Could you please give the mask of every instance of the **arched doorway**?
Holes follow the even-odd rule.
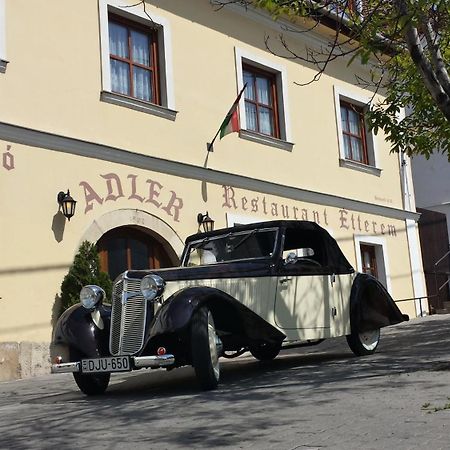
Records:
[[[108,231],[98,240],[97,245],[99,253],[101,270],[107,272],[113,281],[120,273],[126,270],[133,269],[158,269],[172,266],[177,263],[171,260],[169,253],[165,248],[164,244],[158,240],[145,229],[135,226],[122,226]]]

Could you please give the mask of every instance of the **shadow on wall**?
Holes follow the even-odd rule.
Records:
[[[62,307],[61,296],[58,294],[56,294],[52,308],[52,312],[51,319],[52,330],[54,330],[54,328],[57,322],[59,317],[62,313],[63,312]]]
[[[301,55],[305,44],[296,40],[297,33],[289,33],[288,28],[272,29],[266,27],[265,33],[254,32],[253,23],[250,21],[244,6],[241,11],[243,17],[225,8],[221,8],[210,5],[203,7],[207,2],[200,0],[194,2],[178,1],[153,0],[152,5],[161,10],[161,16],[166,11],[189,20],[193,23],[215,31],[223,35],[228,36],[242,43],[266,52],[273,52],[278,55],[286,55],[286,51],[279,37],[280,33],[284,35],[287,40],[291,50]],[[346,61],[338,61],[326,68],[329,75],[346,82],[354,84],[354,73],[346,65]],[[292,59],[288,53],[287,58],[301,66],[316,70],[316,65],[306,63],[300,58]],[[309,75],[304,78],[296,78],[296,82],[306,82],[312,79]],[[267,49],[266,41],[271,49]],[[246,26],[238,26],[244,24]]]
[[[60,210],[53,216],[52,225],[52,229],[54,236],[55,239],[58,243],[62,241],[64,233],[65,227],[66,219]]]
[[[60,348],[59,348],[53,344],[53,338],[58,320],[60,316],[64,311],[62,305],[61,296],[58,294],[56,294],[52,308],[51,323],[52,328],[52,332],[50,342],[48,347],[48,351],[50,363],[53,363],[56,356],[60,356],[62,352]],[[68,355],[63,355],[66,356]]]

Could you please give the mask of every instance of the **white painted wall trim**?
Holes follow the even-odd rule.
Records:
[[[367,244],[376,246],[375,255],[377,259],[379,280],[381,281],[391,295],[392,295],[392,289],[390,273],[390,269],[386,239],[378,236],[355,235],[354,237],[356,264],[357,271],[362,272],[362,261],[360,248],[361,244]]]
[[[190,164],[154,157],[124,149],[27,128],[2,122],[0,122],[0,139],[40,149],[52,150],[104,161],[112,162],[142,169],[208,182],[213,184],[230,186],[304,202],[340,208],[402,220],[409,219],[416,222],[419,218],[420,214],[386,206],[369,203],[353,199],[276,183],[263,180],[225,172]]]
[[[417,223],[414,220],[406,219],[406,228],[411,268],[414,297],[418,300],[415,300],[416,312],[418,316],[420,315],[421,297],[425,297],[427,294],[425,284],[424,276],[420,243],[419,239]],[[429,312],[427,307],[428,303],[426,299],[422,299],[422,309],[427,315]]]
[[[414,186],[412,174],[412,169],[411,158],[406,155],[402,153],[399,153],[400,174],[402,185],[402,191],[404,198],[404,209],[410,211],[416,211],[416,203],[415,199]]]
[[[288,77],[286,67],[278,63],[242,48],[235,47],[235,57],[238,92],[240,92],[244,86],[242,65],[245,63],[276,73],[278,77],[277,88],[278,95],[281,95],[281,107],[279,113],[280,128],[282,140],[288,142],[292,141],[290,121],[290,116],[288,102]],[[239,116],[241,127],[244,128],[246,121],[244,98],[242,96],[240,103],[239,112]]]
[[[335,105],[337,133],[340,160],[346,162],[346,163],[340,165],[343,166],[353,168],[357,168],[362,165],[357,163],[352,165],[353,162],[347,160],[345,155],[343,137],[341,116],[340,107],[340,101],[343,100],[362,108],[366,108],[371,99],[367,96],[362,95],[336,85],[334,85],[334,99]],[[367,167],[366,172],[371,173],[380,177],[381,171],[378,162],[379,162],[377,141],[373,132],[368,130],[366,126],[366,138],[369,155],[369,159],[373,159]]]
[[[133,209],[122,209],[109,212],[95,219],[83,234],[80,241],[80,245],[85,240],[95,243],[108,231],[118,227],[131,225],[136,226],[136,225],[149,230],[161,237],[166,243],[170,245],[172,251],[180,258],[184,247],[183,241],[171,226],[158,217],[151,214],[145,211]]]
[[[176,119],[177,111],[172,110],[168,108],[158,105],[143,101],[137,99],[112,92],[102,91],[100,97],[102,101],[121,106],[125,106],[131,109],[164,118],[170,120],[174,121]]]
[[[128,7],[124,8],[124,0],[99,0],[100,35],[101,55],[102,81],[102,91],[111,92],[111,84],[109,38],[108,12],[113,12],[124,17],[144,23],[150,27],[158,29],[160,45],[159,52],[161,56],[159,61],[160,67],[161,82],[163,88],[165,99],[163,106],[170,110],[175,110],[175,101],[173,75],[173,65],[171,31],[169,21],[165,18],[148,11],[151,20],[144,11],[142,4],[137,3],[132,7]]]
[[[416,206],[414,190],[414,186],[412,174],[412,163],[411,158],[404,153],[400,151],[398,155],[399,163],[399,170],[401,185],[403,200],[403,206],[405,210],[412,211],[416,211]],[[401,121],[405,118],[406,112],[405,108],[402,108],[397,115],[398,120]]]
[[[0,73],[5,73],[7,64],[8,62],[6,58],[6,0],[0,0]]]

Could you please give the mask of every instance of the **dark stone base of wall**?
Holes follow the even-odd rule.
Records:
[[[50,358],[49,343],[23,342],[4,342],[0,344],[0,381],[4,381],[31,377],[50,373]]]

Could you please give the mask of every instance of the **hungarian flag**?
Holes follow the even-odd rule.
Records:
[[[242,95],[246,87],[246,83],[231,107],[220,127],[220,139],[226,135],[230,133],[239,131],[240,128],[239,124],[238,109],[239,102]]]

